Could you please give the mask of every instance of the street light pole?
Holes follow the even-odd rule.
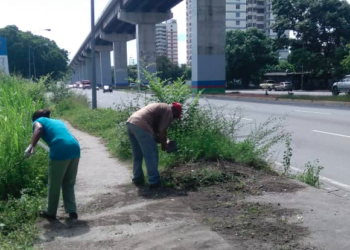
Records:
[[[92,73],[92,80],[91,78],[92,84],[92,108],[95,109],[97,108],[97,102],[96,83],[96,75],[95,48],[95,26],[94,7],[94,0],[91,0],[91,56],[92,64],[91,62],[92,68],[91,67]]]
[[[304,57],[301,59],[303,60],[302,64],[302,68],[301,83],[301,90],[303,90],[304,80]],[[305,51],[304,46],[304,41],[303,44],[303,55]],[[305,56],[304,54],[303,56]]]

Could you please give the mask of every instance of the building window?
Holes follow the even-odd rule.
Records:
[[[240,26],[240,21],[236,21],[236,25],[239,26]]]
[[[236,9],[240,9],[240,5],[238,3],[236,6]]]
[[[236,13],[236,17],[240,17],[240,13]]]

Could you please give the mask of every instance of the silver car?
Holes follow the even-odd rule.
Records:
[[[274,91],[292,91],[292,84],[289,82],[281,82],[280,84],[276,85],[274,89],[276,90]]]
[[[339,93],[346,93],[350,94],[350,75],[346,75],[341,81],[337,82],[334,83],[332,87],[332,94],[335,96],[339,95]]]

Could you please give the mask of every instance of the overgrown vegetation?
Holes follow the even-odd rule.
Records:
[[[0,75],[0,145],[1,143],[0,152],[0,249],[28,249],[32,244],[36,234],[35,225],[35,221],[42,203],[42,194],[45,193],[45,185],[47,178],[47,172],[48,158],[46,153],[42,149],[37,149],[34,157],[28,159],[24,159],[24,151],[30,142],[32,132],[31,117],[34,111],[44,106],[46,89],[43,82],[47,80],[46,77],[34,84],[20,78]]]
[[[283,141],[286,135],[282,127],[283,118],[270,118],[265,123],[255,125],[250,135],[243,141],[237,142],[235,138],[242,125],[238,117],[242,117],[242,110],[238,109],[228,116],[222,107],[216,107],[207,103],[203,105],[199,105],[200,94],[192,98],[192,92],[179,77],[173,84],[168,84],[159,78],[144,72],[149,81],[149,91],[152,95],[133,95],[134,99],[124,102],[117,103],[113,109],[99,109],[93,110],[89,109],[86,97],[76,95],[72,95],[58,103],[55,108],[56,112],[69,121],[78,128],[104,138],[112,154],[123,160],[130,160],[132,156],[130,144],[126,129],[126,121],[132,113],[149,103],[156,102],[171,103],[176,101],[183,104],[183,113],[181,121],[174,121],[168,132],[168,138],[177,141],[179,148],[177,152],[170,154],[160,151],[160,170],[165,171],[174,167],[192,162],[225,160],[245,164],[260,169],[268,168],[266,160],[269,153],[269,149],[278,142]],[[208,176],[221,178],[219,173],[213,175],[213,171],[200,173],[197,177],[189,176],[191,180],[198,179],[197,183],[203,184]]]

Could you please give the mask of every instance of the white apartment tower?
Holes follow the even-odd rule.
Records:
[[[272,6],[271,2],[274,0],[226,0],[226,31],[233,30],[246,30],[250,28],[256,28],[264,32],[268,36],[275,38],[277,33],[274,33],[270,27],[274,22],[274,16],[272,12]],[[186,5],[187,9],[186,13],[187,25],[187,64],[191,66],[191,0],[186,0]],[[280,51],[280,59],[285,60],[288,56],[288,50]]]
[[[177,21],[173,19],[166,22],[159,24],[156,25],[156,49],[157,55],[163,55],[168,57],[172,62],[177,64],[178,62],[178,36]]]

